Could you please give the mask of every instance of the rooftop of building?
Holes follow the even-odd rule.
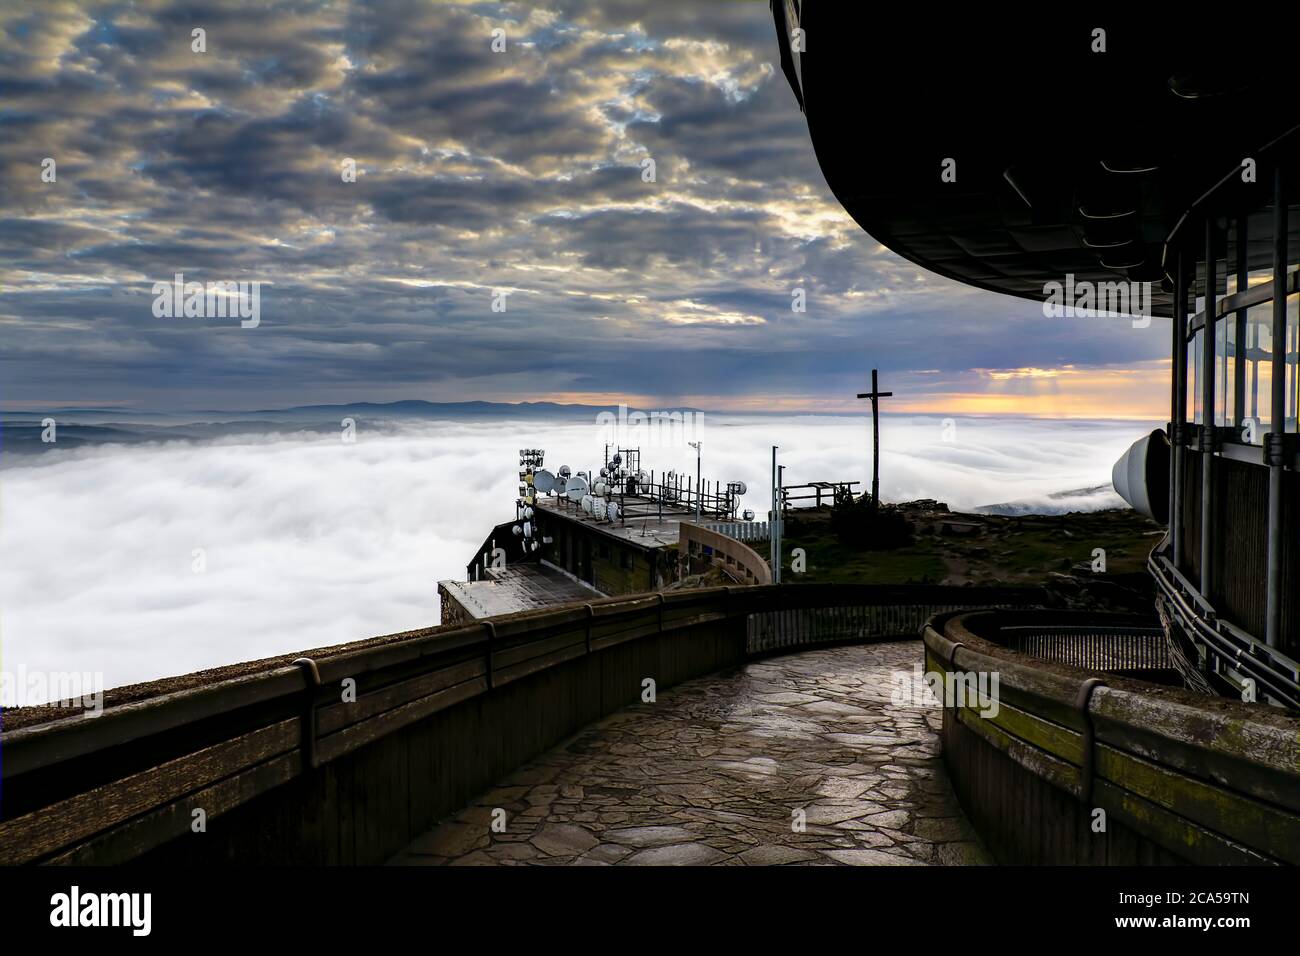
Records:
[[[629,544],[648,549],[677,546],[680,536],[680,524],[684,521],[690,522],[695,520],[694,510],[641,495],[625,495],[613,500],[620,505],[621,517],[612,521],[596,517],[583,511],[578,503],[563,497],[538,496],[537,505],[550,515],[575,522]],[[706,514],[701,520],[714,520],[712,516]]]
[[[605,595],[557,568],[542,562],[509,564],[506,568],[489,570],[483,580],[464,582],[448,580],[438,582],[474,619],[549,607],[559,604],[588,601]]]

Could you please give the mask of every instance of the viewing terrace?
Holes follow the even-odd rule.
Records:
[[[1205,697],[1168,684],[1168,661],[1149,646],[1150,629],[1111,616],[1021,611],[1044,600],[1032,589],[769,584],[607,599],[377,639],[283,662],[171,681],[160,694],[134,687],[126,698],[108,692],[102,717],[73,715],[5,730],[0,862],[109,863],[132,860],[253,863],[504,862],[960,862],[1141,862],[1300,862],[1300,717],[1273,707]],[[943,705],[913,695],[922,667],[940,689]],[[504,831],[494,831],[482,814],[504,810]],[[1105,653],[1085,654],[1089,630],[1097,632]],[[207,822],[203,833],[191,829],[198,810]]]

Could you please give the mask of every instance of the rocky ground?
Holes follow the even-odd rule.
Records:
[[[619,710],[509,776],[465,809],[413,842],[393,863],[421,865],[774,865],[909,865],[986,863],[989,859],[959,809],[937,754],[941,711],[890,699],[922,654],[917,640],[806,652],[755,663],[665,690],[655,702]]]

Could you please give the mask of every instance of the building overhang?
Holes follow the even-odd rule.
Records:
[[[1224,178],[1242,178],[1238,196],[1242,210],[1259,206],[1251,189],[1271,190],[1271,164],[1294,161],[1277,142],[1296,124],[1300,75],[1284,46],[1293,40],[1256,19],[1181,17],[1181,22],[1145,22],[1141,16],[1054,15],[1047,21],[1008,14],[961,15],[919,6],[893,11],[870,5],[773,0],[782,67],[804,112],[819,163],[834,195],[864,230],[889,249],[931,272],[986,290],[1043,301],[1048,282],[1151,283],[1150,314],[1171,315],[1175,264],[1166,248],[1184,216]],[[1265,241],[1248,243],[1251,269],[1271,266],[1271,246]],[[1225,219],[1234,216],[1232,190],[1215,193]],[[914,51],[914,67],[899,70],[900,51]],[[1247,159],[1256,161],[1255,183],[1241,177]],[[1105,30],[1105,51],[1095,51],[1097,29]],[[797,27],[802,52],[789,39]],[[1192,246],[1203,236],[1182,236]]]

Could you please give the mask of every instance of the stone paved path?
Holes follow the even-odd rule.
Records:
[[[895,672],[909,672],[920,657],[919,641],[813,651],[763,661],[664,690],[655,704],[637,704],[592,725],[512,775],[460,813],[417,839],[391,862],[404,864],[509,865],[800,864],[899,865],[984,863],[988,860],[955,801],[936,751],[940,711],[891,705]],[[506,811],[505,832],[492,832],[490,824],[496,807]],[[803,833],[795,830],[797,809],[806,817]]]

